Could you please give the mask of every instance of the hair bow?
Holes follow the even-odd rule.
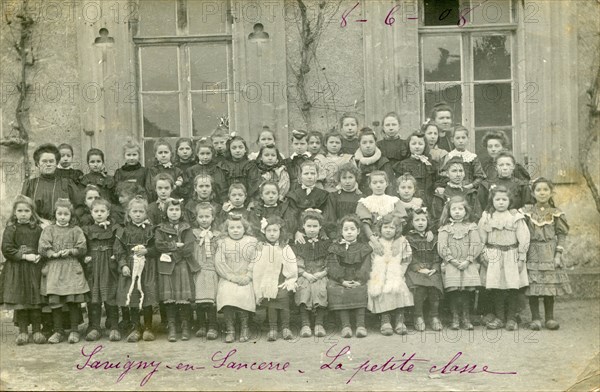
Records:
[[[322,211],[320,209],[312,208],[308,208],[304,211],[307,212],[312,212],[320,214],[322,214]]]
[[[232,212],[231,211],[228,215],[228,218],[231,220],[241,220],[243,218],[241,214],[236,213]]]
[[[292,130],[292,136],[296,139],[301,139],[307,136],[307,132],[303,130],[294,130],[296,129]]]
[[[431,121],[431,119],[430,118],[426,118],[424,122],[423,121],[422,125],[426,125],[430,123]]]
[[[263,217],[261,221],[261,231],[264,235],[266,230],[268,223],[267,219]]]
[[[224,127],[229,128],[229,125],[230,121],[228,116],[224,115],[224,116],[219,117],[219,125],[220,127]]]

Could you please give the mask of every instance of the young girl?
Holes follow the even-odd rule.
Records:
[[[249,212],[249,221],[253,229],[257,233],[260,229],[260,223],[262,219],[271,216],[278,216],[284,219],[286,232],[290,233],[294,232],[296,225],[296,220],[298,213],[290,204],[287,199],[280,201],[280,193],[278,183],[271,181],[263,181],[259,189],[260,195],[260,199]]]
[[[234,317],[237,313],[240,318],[241,326],[239,338],[239,342],[246,342],[249,338],[249,329],[248,325],[249,313],[254,313],[256,308],[255,296],[252,281],[253,268],[257,253],[257,240],[250,235],[248,222],[241,215],[230,214],[223,226],[223,231],[227,233],[226,237],[219,241],[215,257],[215,268],[220,278],[217,293],[217,310],[224,313],[226,325],[225,343],[232,343],[235,339]]]
[[[396,191],[395,180],[393,168],[388,158],[384,157],[379,149],[376,145],[377,138],[374,132],[369,128],[362,128],[359,134],[359,148],[355,153],[353,159],[361,174],[361,179],[359,183],[359,188],[363,194],[368,196],[372,192],[369,185],[369,175],[374,171],[382,171],[386,172],[389,186],[385,192],[389,195],[395,195]]]
[[[498,329],[505,325],[507,330],[511,331],[517,329],[516,315],[518,302],[517,298],[518,290],[528,285],[527,270],[525,264],[526,256],[530,240],[530,235],[523,215],[515,210],[509,210],[511,195],[509,190],[501,185],[491,189],[489,205],[479,221],[479,231],[482,242],[485,246],[481,254],[481,263],[483,267],[481,273],[483,283],[487,290],[491,290],[494,303],[495,319],[486,325],[491,329]],[[508,305],[505,320],[505,301]]]
[[[279,217],[271,216],[261,222],[261,232],[264,239],[259,243],[260,253],[254,265],[252,278],[254,291],[257,304],[266,307],[269,323],[269,332],[267,336],[268,342],[277,340],[278,313],[282,328],[282,336],[285,341],[293,338],[289,325],[290,318],[289,303],[290,292],[296,291],[296,281],[298,277],[298,268],[295,255],[291,247],[287,244],[289,234],[284,231],[285,222]]]
[[[217,296],[218,278],[215,268],[215,261],[214,257],[217,247],[217,240],[221,234],[213,228],[215,220],[216,210],[210,203],[199,203],[196,207],[196,220],[197,228],[192,229],[195,237],[195,248],[194,250],[195,258],[201,269],[195,274],[194,279],[196,311],[198,322],[197,337],[202,337],[206,336],[208,340],[214,340],[218,337],[216,301]]]
[[[154,228],[147,218],[147,201],[141,197],[136,196],[128,203],[126,219],[124,226],[118,228],[115,234],[114,255],[118,264],[119,278],[117,292],[117,304],[122,307],[127,307],[131,316],[131,327],[126,341],[134,343],[139,341],[141,336],[144,341],[153,341],[155,337],[152,331],[152,306],[158,304],[157,291],[157,267],[156,252],[154,244]],[[141,293],[138,289],[138,282],[132,280],[132,274],[136,272],[135,267],[139,260],[145,260],[141,275],[135,278],[141,282],[143,294],[143,302],[141,297]],[[142,309],[144,320],[143,335],[140,331],[140,309]],[[130,288],[135,284],[130,294]]]
[[[58,166],[56,170],[56,174],[59,178],[63,177],[71,179],[75,184],[80,185],[80,181],[83,176],[83,172],[79,169],[73,168],[73,159],[74,155],[72,145],[65,143],[63,143],[58,146],[58,148],[60,155],[60,161],[58,162]]]
[[[398,195],[400,199],[400,202],[408,214],[410,212],[423,207],[423,199],[414,196],[416,191],[418,188],[417,184],[417,180],[409,173],[405,173],[397,179],[398,191]]]
[[[392,164],[398,163],[409,157],[410,153],[407,141],[401,138],[400,133],[400,126],[401,122],[398,114],[394,112],[390,112],[385,115],[382,121],[382,129],[383,139],[377,142],[377,146],[381,151],[383,156],[389,159]]]
[[[506,133],[502,131],[488,131],[484,136],[482,140],[483,147],[487,150],[488,157],[482,159],[481,161],[482,167],[486,175],[489,180],[495,180],[498,175],[496,160],[499,154],[505,151],[508,151],[510,146]],[[530,181],[530,176],[526,168],[519,163],[515,163],[514,174],[513,172],[514,177],[520,180],[526,181]]]
[[[28,332],[28,325],[32,323],[33,341],[37,344],[46,343],[46,338],[41,332],[42,315],[41,310],[42,300],[40,290],[41,271],[42,267],[41,256],[38,252],[38,245],[42,230],[40,226],[40,220],[36,213],[33,201],[26,196],[18,195],[13,203],[12,212],[3,234],[2,243],[2,253],[6,260],[0,277],[3,281],[1,285],[3,289],[1,295],[2,301],[8,308],[15,310],[15,317],[19,332],[16,338],[16,345],[22,345],[27,344],[29,339]]]
[[[379,255],[383,255],[384,250],[382,245],[373,231],[373,228],[383,216],[393,213],[395,213],[402,218],[406,218],[406,212],[398,197],[384,194],[385,190],[388,186],[388,178],[386,173],[382,171],[373,171],[369,177],[369,185],[372,191],[372,195],[359,200],[355,211],[362,223],[362,227],[365,236],[369,241],[375,252]]]
[[[155,184],[154,180],[158,174],[164,173],[169,175],[174,179],[173,192],[174,192],[183,185],[183,173],[180,168],[174,165],[172,161],[173,153],[171,144],[166,140],[161,138],[156,140],[154,144],[154,148],[155,164],[151,167],[147,168],[147,176],[145,183],[149,202],[154,202],[157,198],[155,190]]]
[[[249,172],[252,165],[251,161],[247,159],[248,148],[245,140],[239,136],[234,136],[226,142],[227,149],[225,153],[225,159],[220,164],[221,167],[225,172],[228,178],[230,184],[239,183],[243,184],[246,189],[248,189]]]
[[[429,149],[429,153],[433,161],[435,161],[439,166],[443,164],[445,156],[449,153],[443,149],[438,146],[439,137],[440,133],[440,129],[437,124],[431,122],[427,122],[421,127],[421,131],[425,136],[426,141]]]
[[[340,152],[342,154],[347,154],[354,155],[359,148],[358,131],[358,118],[353,114],[349,113],[345,113],[341,116],[339,125],[340,127],[340,133],[342,137],[342,146]]]
[[[301,216],[301,222],[306,240],[304,244],[293,244],[292,248],[297,259],[298,267],[298,277],[295,298],[296,305],[300,307],[300,311],[302,327],[300,331],[300,337],[310,337],[312,334],[310,316],[314,312],[314,334],[318,337],[326,336],[324,321],[328,305],[327,296],[327,257],[331,241],[323,236],[322,231],[324,219],[320,211],[312,209],[306,209]]]
[[[453,125],[452,114],[453,116],[452,109],[444,103],[439,103],[433,107],[429,117],[438,127],[439,132],[438,139],[438,147],[449,152],[454,148],[452,140],[452,131]]]
[[[227,152],[226,144],[230,137],[230,132],[228,127],[221,124],[215,129],[210,137],[211,142],[215,152],[214,159],[216,163],[220,163],[226,159],[226,150]]]
[[[174,166],[180,169],[184,173],[188,169],[198,163],[197,157],[194,153],[193,143],[192,139],[188,138],[180,138],[176,141],[175,148]],[[186,195],[180,195],[183,196],[188,196]]]
[[[277,183],[279,187],[279,199],[284,200],[290,188],[290,177],[282,159],[281,160],[279,151],[275,145],[271,144],[261,148],[256,159],[250,169],[249,178],[248,182],[250,187],[249,192],[250,197],[254,199],[259,198],[259,186],[264,181],[272,181]]]
[[[39,243],[39,254],[47,259],[42,271],[41,286],[41,293],[43,297],[43,302],[49,305],[52,310],[54,333],[47,341],[52,344],[59,343],[64,340],[63,319],[63,306],[68,307],[71,327],[71,331],[68,339],[69,343],[76,343],[80,340],[78,329],[80,314],[80,304],[86,302],[90,290],[84,275],[82,267],[77,257],[85,255],[86,249],[86,242],[83,230],[74,224],[74,208],[68,199],[58,199],[55,205],[55,223],[47,227],[42,231]]]
[[[210,175],[198,174],[193,180],[193,187],[194,191],[192,196],[189,201],[185,205],[184,212],[184,216],[188,222],[196,222],[196,207],[198,204],[206,202],[211,204],[215,209],[216,216],[219,216],[222,205],[214,201],[213,183],[213,179]]]
[[[277,139],[275,133],[267,126],[263,126],[263,127],[257,138],[255,142],[259,149],[259,150],[266,146],[271,145],[276,145]],[[248,155],[248,160],[254,160],[258,158],[259,152],[253,152]],[[281,154],[279,154],[279,160],[283,161],[286,158]]]
[[[227,192],[229,185],[224,171],[220,167],[216,158],[216,153],[213,146],[208,139],[203,138],[196,144],[196,154],[198,158],[198,163],[185,171],[184,176],[184,195],[192,195],[196,182],[193,180],[200,175],[212,177],[212,188],[216,202],[221,203],[226,200]]]
[[[140,161],[141,155],[141,148],[139,144],[129,137],[123,147],[123,157],[125,161],[124,165],[119,168],[115,171],[114,179],[116,184],[117,185],[123,182],[132,182],[144,188],[146,187],[147,169],[141,165]]]
[[[559,328],[559,324],[554,318],[554,297],[572,293],[569,278],[564,268],[563,255],[565,242],[569,229],[564,213],[556,207],[552,197],[554,192],[554,184],[547,178],[537,178],[532,185],[532,192],[536,202],[535,205],[522,208],[530,234],[531,243],[527,255],[527,268],[529,283],[526,294],[529,298],[529,303],[532,315],[531,329],[538,330],[542,328],[542,323],[539,308],[539,299],[543,296],[545,315],[545,327],[550,330],[555,330]]]
[[[158,270],[159,298],[165,304],[168,323],[168,341],[173,342],[177,341],[176,330],[176,317],[178,311],[181,320],[182,340],[186,341],[190,339],[190,325],[192,313],[191,304],[195,301],[193,277],[201,268],[194,256],[194,245],[195,239],[191,227],[182,217],[182,206],[179,200],[170,198],[166,202],[166,214],[168,221],[159,224],[155,232],[155,242],[156,250],[160,255],[158,263]]]
[[[326,208],[329,193],[316,187],[316,183],[318,176],[318,165],[312,161],[307,161],[302,164],[301,169],[301,178],[300,176],[301,186],[297,189],[290,192],[287,197],[290,201],[290,204],[297,214],[295,221],[299,223],[300,219],[299,214],[308,208],[318,209],[322,211]],[[303,235],[297,226],[294,231],[296,241],[303,243]]]
[[[360,221],[356,215],[348,215],[340,220],[341,239],[333,243],[329,248],[329,253],[327,265],[328,282],[327,287],[327,296],[330,310],[337,311],[340,317],[342,327],[341,334],[342,338],[351,338],[353,333],[350,322],[350,310],[354,313],[356,321],[356,336],[360,338],[368,336],[365,326],[365,309],[368,303],[367,284],[371,267],[371,258],[372,248],[366,243],[356,241],[360,232]]]
[[[114,204],[111,209],[111,215],[114,222],[121,225],[125,223],[126,212],[129,202],[136,196],[145,197],[145,190],[140,186],[134,183],[127,182],[123,182],[116,186],[116,196],[118,200],[118,203]]]
[[[458,330],[462,325],[463,329],[472,330],[473,326],[470,321],[471,297],[476,288],[481,285],[477,262],[477,258],[481,252],[482,244],[478,230],[477,225],[471,221],[471,209],[465,199],[459,196],[454,196],[445,204],[441,219],[438,237],[438,252],[443,260],[442,267],[444,288],[449,297],[452,315],[451,329]]]
[[[379,240],[384,250],[383,255],[372,254],[370,278],[367,284],[368,288],[368,302],[367,309],[372,313],[380,315],[380,331],[382,335],[389,336],[395,332],[401,335],[407,334],[407,329],[404,323],[404,307],[413,306],[413,297],[406,284],[404,276],[412,258],[411,248],[407,241],[402,235],[402,218],[388,213],[378,223]],[[392,330],[392,316],[395,316],[395,326]]]
[[[316,162],[319,166],[319,176],[317,182],[317,186],[324,189],[324,183],[326,176],[327,172],[325,164],[326,164],[325,156],[324,156],[322,151],[323,143],[323,133],[316,131],[311,131],[307,133],[308,151],[311,155],[311,159]]]
[[[437,179],[438,167],[436,162],[432,160],[429,154],[428,147],[425,139],[425,135],[419,132],[415,132],[409,136],[408,141],[411,156],[394,166],[394,171],[397,176],[407,173],[411,174],[415,178],[417,183],[416,190],[417,197],[423,199],[426,205],[430,207]]]
[[[247,220],[249,220],[249,213],[246,202],[247,198],[247,193],[246,189],[244,185],[240,183],[235,183],[230,186],[228,196],[228,200],[224,203],[220,213],[219,219],[217,221],[218,225],[223,222],[227,219],[227,216],[230,212],[241,215]]]
[[[113,176],[108,175],[106,171],[104,153],[100,149],[92,148],[87,153],[87,161],[89,172],[81,177],[80,184],[85,187],[89,185],[95,185],[100,191],[100,196],[104,199],[112,203],[117,201],[115,197],[115,182]]]
[[[439,222],[441,218],[443,211],[445,205],[449,199],[455,196],[460,196],[466,200],[472,212],[474,219],[478,220],[481,215],[481,209],[478,197],[478,191],[473,188],[466,188],[464,179],[465,177],[465,164],[460,157],[454,157],[446,163],[443,170],[448,175],[448,180],[441,194],[437,192],[434,195],[432,203],[432,216],[434,229],[439,227]]]
[[[154,192],[157,197],[155,201],[149,204],[148,208],[147,217],[153,225],[158,225],[158,224],[168,220],[166,216],[166,206],[167,202],[170,198],[175,185],[173,177],[167,173],[160,173],[154,177],[153,182],[155,191]]]
[[[293,130],[292,132],[291,141],[293,153],[289,157],[284,160],[284,165],[285,165],[290,178],[290,192],[300,187],[300,173],[302,164],[307,161],[311,161],[314,159],[309,151],[308,153],[308,133],[303,130]]]
[[[355,213],[357,208],[358,202],[362,197],[362,193],[358,187],[358,183],[360,174],[357,167],[351,163],[346,163],[339,168],[337,175],[339,184],[338,188],[335,192],[329,193],[328,200],[324,213],[325,215],[326,227],[324,228],[330,238],[335,238],[336,233],[339,231],[335,224],[344,216]]]
[[[80,198],[78,187],[73,181],[67,178],[61,178],[56,175],[57,164],[60,159],[60,153],[56,146],[52,144],[42,144],[34,151],[33,156],[34,161],[39,170],[39,176],[26,179],[23,184],[21,194],[31,198],[35,204],[35,209],[42,220],[42,225],[50,224],[50,221],[54,219],[53,211],[56,201],[60,198],[68,198],[75,205]]]
[[[109,341],[119,341],[121,337],[118,327],[118,310],[116,300],[117,284],[119,276],[117,262],[113,256],[113,248],[115,240],[115,235],[118,225],[109,220],[111,206],[109,202],[103,199],[97,199],[92,202],[91,207],[92,223],[82,227],[88,246],[88,251],[84,261],[91,298],[87,305],[89,321],[88,330],[86,337],[86,341],[95,341],[101,337],[100,328],[102,306],[104,302],[107,318],[107,324],[110,328]]]
[[[324,137],[324,144],[326,152],[325,156],[322,158],[321,167],[323,170],[324,179],[322,188],[328,192],[337,192],[338,190],[339,181],[338,172],[341,166],[351,162],[352,155],[341,153],[342,141],[342,137],[337,131],[329,131]]]
[[[508,189],[511,194],[511,202],[510,209],[520,209],[526,204],[533,204],[528,182],[515,177],[516,162],[514,156],[508,152],[501,152],[495,157],[496,167],[494,178],[488,178],[482,182],[479,188],[478,193],[480,203],[483,209],[487,208],[490,190],[495,187],[502,186]]]
[[[406,237],[412,249],[412,260],[407,272],[407,283],[414,295],[414,325],[416,331],[424,331],[425,327],[423,306],[426,300],[429,306],[430,325],[433,331],[442,331],[442,324],[438,316],[439,312],[439,302],[443,295],[443,286],[441,272],[441,259],[437,251],[438,240],[436,235],[429,241],[426,234],[429,230],[430,219],[426,208],[419,208],[412,211],[408,220],[408,233]]]
[[[464,163],[465,175],[465,183],[464,188],[469,189],[477,189],[479,185],[486,177],[479,159],[476,154],[466,150],[468,144],[469,132],[467,128],[463,126],[459,126],[454,129],[453,143],[455,147],[452,151],[449,152],[445,158],[445,164],[455,157],[461,157]]]
[[[94,185],[87,185],[83,193],[84,197],[84,205],[80,206],[75,209],[75,215],[77,218],[78,223],[81,227],[89,225],[94,222],[91,212],[91,206],[94,201],[101,198],[100,189]]]

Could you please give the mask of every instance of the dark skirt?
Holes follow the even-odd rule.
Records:
[[[24,260],[20,261],[7,261],[4,265],[1,278],[2,282],[2,302],[8,305],[19,305],[20,309],[37,308],[42,304],[42,297],[40,292],[41,272],[41,263],[36,264]]]
[[[180,261],[182,262],[176,263],[171,274],[159,274],[159,296],[160,300],[165,302],[188,303],[195,302],[193,275],[190,270],[188,264],[184,261]]]
[[[423,287],[434,287],[440,291],[443,295],[443,284],[441,274],[437,272],[431,276],[429,276],[416,272],[408,270],[406,274],[406,281],[407,285],[411,290],[418,286]]]
[[[119,277],[116,260],[111,260],[112,252],[111,248],[106,250],[100,250],[92,251],[91,255],[92,259],[89,263],[85,265],[85,273],[90,289],[91,303],[101,303],[105,302],[109,305],[116,305],[117,284]]]
[[[279,288],[276,298],[272,299],[264,300],[260,304],[266,308],[286,310],[289,310],[290,292],[285,289]]]
[[[144,293],[144,297],[142,306],[145,307],[157,304],[158,302],[157,288],[158,284],[157,267],[156,260],[152,258],[146,258],[145,266],[141,276],[141,285]],[[121,272],[119,278],[117,292],[117,305],[123,307],[139,307],[140,293],[137,288],[137,281],[132,291],[130,303],[126,306],[127,295],[132,282],[132,278],[123,276]]]
[[[366,308],[368,303],[368,298],[367,285],[364,284],[358,287],[352,288],[345,288],[339,283],[332,280],[329,280],[327,287],[328,303],[329,310],[345,310],[362,308]]]
[[[85,303],[89,301],[89,292],[84,294],[59,295],[51,294],[42,297],[44,302],[50,306],[50,308],[57,308],[69,303]]]

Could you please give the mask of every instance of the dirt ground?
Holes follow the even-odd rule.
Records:
[[[122,342],[113,343],[104,338],[98,342],[88,343],[17,347],[14,342],[15,331],[9,318],[2,319],[0,363],[0,390],[34,389],[39,390],[335,390],[506,390],[567,390],[586,374],[595,374],[599,369],[600,333],[600,303],[596,300],[558,302],[556,314],[561,323],[561,330],[533,332],[523,328],[516,332],[488,331],[478,326],[474,331],[411,332],[406,336],[383,337],[377,332],[376,321],[371,319],[370,334],[366,339],[341,339],[336,331],[331,331],[326,338],[312,338],[270,343],[266,341],[264,329],[250,342],[227,344],[221,341],[207,341],[197,337],[187,342],[168,343],[164,334],[159,334],[156,342],[133,344]],[[248,369],[228,368],[246,362]],[[108,366],[108,360],[113,369],[103,369]]]

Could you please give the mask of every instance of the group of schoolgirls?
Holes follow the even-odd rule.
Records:
[[[0,281],[0,301],[15,311],[18,345],[27,344],[31,324],[34,343],[59,343],[67,338],[71,344],[80,341],[81,304],[87,304],[88,324],[85,340],[100,340],[103,304],[109,340],[146,341],[153,341],[153,306],[158,305],[169,341],[190,340],[194,324],[196,336],[214,340],[223,332],[226,343],[235,341],[237,324],[239,342],[250,340],[249,323],[258,307],[266,309],[269,341],[294,338],[290,324],[290,301],[300,309],[300,337],[325,336],[325,316],[337,314],[343,337],[366,337],[365,311],[378,315],[381,335],[406,334],[405,311],[412,308],[414,330],[441,330],[440,301],[445,297],[450,309],[449,329],[472,329],[471,312],[483,313],[486,328],[518,329],[519,295],[528,295],[532,318],[529,328],[542,329],[539,301],[543,297],[546,329],[559,328],[553,313],[554,297],[572,292],[562,257],[568,226],[564,216],[553,201],[554,183],[542,177],[529,182],[529,175],[507,150],[508,142],[504,132],[489,131],[482,140],[489,156],[482,160],[468,149],[469,130],[453,125],[451,109],[439,104],[421,129],[405,139],[400,138],[400,118],[393,112],[383,117],[381,141],[370,127],[359,130],[356,116],[343,114],[337,131],[321,132],[291,131],[292,154],[285,159],[277,147],[276,134],[265,126],[255,139],[259,151],[251,153],[244,139],[219,126],[210,139],[179,139],[174,148],[163,138],[154,143],[154,166],[141,166],[141,146],[129,139],[123,148],[124,165],[111,176],[106,173],[103,151],[92,148],[87,154],[88,174],[72,167],[73,149],[68,145],[43,144],[35,150],[34,159],[40,175],[26,180],[15,202],[2,240],[2,252],[6,260]],[[217,312],[224,314],[225,328],[218,328]]]

